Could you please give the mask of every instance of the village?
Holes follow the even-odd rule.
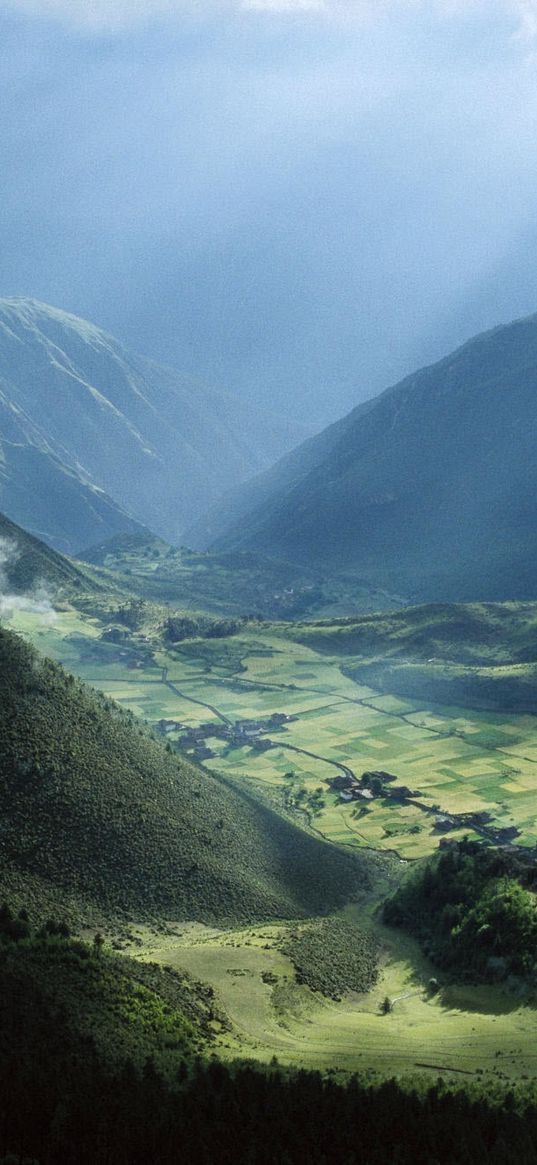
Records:
[[[438,833],[440,849],[457,843],[445,835],[452,831],[464,828],[471,829],[484,839],[496,845],[510,847],[521,832],[516,826],[501,827],[494,824],[493,816],[488,810],[470,813],[449,814],[441,812],[438,806],[431,806],[418,799],[422,796],[421,790],[412,790],[405,785],[393,784],[398,779],[395,775],[382,770],[365,771],[359,780],[348,772],[326,780],[330,787],[339,794],[339,800],[344,803],[357,802],[363,805],[380,797],[404,804],[412,804],[433,818],[433,828]]]
[[[248,745],[259,754],[277,746],[275,741],[266,736],[267,732],[281,732],[287,724],[297,720],[297,716],[274,711],[269,717],[260,719],[238,719],[234,722],[221,720],[221,722],[209,721],[193,727],[188,727],[179,721],[161,718],[156,727],[163,736],[179,733],[174,742],[178,749],[197,762],[212,758],[216,755],[214,749],[207,743],[209,739],[220,739],[226,741],[231,749]]]
[[[399,783],[396,775],[384,770],[365,770],[359,778],[346,766],[341,766],[342,771],[333,777],[325,778],[325,782],[342,804],[356,803],[365,814],[373,801],[380,799],[402,805],[412,805],[433,819],[433,830],[438,836],[439,847],[443,849],[458,843],[448,836],[452,831],[469,828],[486,842],[506,848],[511,848],[521,832],[516,826],[498,826],[489,810],[463,813],[444,813],[438,805],[431,805],[422,800],[422,791]],[[178,720],[162,718],[157,725],[158,732],[169,738],[173,733],[175,747],[191,759],[198,762],[214,758],[217,754],[208,742],[211,738],[226,741],[230,749],[250,746],[254,753],[262,753],[282,745],[282,740],[274,741],[267,733],[281,733],[289,723],[297,721],[299,717],[281,712],[275,712],[266,718],[216,722],[208,721],[191,728]]]

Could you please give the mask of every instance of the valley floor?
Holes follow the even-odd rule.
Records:
[[[519,828],[519,844],[533,846],[537,841],[537,720],[531,716],[505,716],[412,704],[358,685],[342,674],[337,662],[268,629],[247,629],[240,638],[187,641],[168,651],[152,650],[134,635],[126,647],[102,641],[103,624],[69,609],[52,613],[46,621],[28,612],[13,612],[11,625],[82,678],[157,727],[160,720],[171,720],[165,735],[171,746],[185,749],[185,733],[196,728],[190,752],[209,751],[202,763],[232,781],[247,781],[253,793],[268,798],[331,841],[397,853],[405,861],[433,852],[439,845],[436,814],[491,811],[497,826]],[[170,926],[164,935],[138,929],[137,956],[183,968],[213,987],[218,1001],[231,1020],[232,1031],[218,1034],[215,1049],[223,1057],[238,1057],[344,1071],[356,1070],[403,1074],[423,1072],[462,1080],[483,1075],[493,1083],[533,1076],[537,1063],[537,1013],[520,998],[497,989],[444,986],[432,997],[426,989],[434,970],[411,939],[381,926],[371,902],[350,909],[378,935],[383,952],[381,977],[372,991],[333,1002],[297,983],[292,964],[280,949],[284,923],[222,932],[195,925]],[[343,802],[327,785],[327,778],[372,769],[388,770],[415,794],[405,802],[379,795],[365,807]],[[276,712],[292,719],[256,731],[251,739],[229,739],[236,721],[267,721]],[[452,829],[450,837],[472,836],[471,828]],[[386,995],[394,1004],[388,1015],[380,1012]],[[272,743],[264,750],[258,746],[263,739]]]
[[[537,717],[474,711],[415,703],[356,684],[341,672],[339,662],[267,629],[248,629],[243,637],[186,641],[168,651],[149,651],[135,636],[125,648],[100,640],[103,624],[69,610],[52,613],[47,623],[30,612],[14,612],[11,625],[33,639],[38,648],[158,728],[159,721],[169,720],[165,739],[217,773],[248,785],[295,814],[330,841],[394,852],[408,861],[434,852],[445,832],[450,838],[487,837],[487,829],[469,819],[477,814],[490,813],[492,830],[518,830],[517,843],[527,847],[537,845]],[[360,777],[365,770],[388,770],[413,796],[393,797],[389,784],[373,801],[347,803],[326,782],[343,773]],[[466,815],[443,830],[436,820],[440,815]],[[266,724],[275,713],[292,718],[281,725]],[[244,721],[243,736],[227,732],[238,721]]]

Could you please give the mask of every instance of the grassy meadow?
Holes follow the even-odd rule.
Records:
[[[294,966],[281,949],[288,928],[278,924],[224,933],[194,926],[173,937],[143,935],[144,957],[186,971],[212,986],[218,1004],[231,1021],[232,1029],[217,1037],[215,1048],[221,1057],[231,1059],[241,1054],[266,1064],[275,1056],[281,1064],[345,1072],[366,1071],[399,1076],[420,1073],[463,1081],[484,1076],[492,1081],[513,1081],[533,1077],[537,1060],[534,1011],[519,1000],[494,988],[445,985],[432,997],[427,990],[428,980],[437,973],[410,938],[388,929],[372,918],[368,925],[381,946],[381,970],[377,984],[365,994],[348,993],[338,1003],[296,981]],[[381,1012],[386,995],[393,1006],[388,1015]]]

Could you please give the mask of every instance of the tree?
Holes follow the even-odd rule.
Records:
[[[94,953],[97,955],[100,955],[104,946],[105,940],[101,932],[97,932],[94,937],[93,944]]]

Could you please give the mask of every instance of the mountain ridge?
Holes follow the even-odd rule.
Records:
[[[290,481],[287,458],[258,483],[258,502],[237,521],[221,522],[221,532],[209,540],[211,549],[251,549],[332,570],[355,569],[371,582],[405,594],[413,601],[530,598],[537,596],[537,575],[533,565],[537,555],[537,470],[534,465],[532,434],[537,423],[537,314],[480,334],[438,362],[412,374],[345,418],[327,452]],[[294,466],[300,466],[300,452],[294,456]],[[322,435],[313,442],[322,450]]]
[[[186,526],[224,490],[272,460],[299,435],[292,423],[249,408],[189,377],[128,352],[118,340],[86,321],[32,299],[0,299],[0,505],[16,520],[67,552],[75,552],[116,532],[148,526],[174,542]],[[46,470],[51,478],[47,492],[59,495],[42,514],[36,517],[30,497],[33,480]],[[79,492],[71,521],[64,521],[60,496],[67,483]],[[29,451],[39,467],[28,465]]]

